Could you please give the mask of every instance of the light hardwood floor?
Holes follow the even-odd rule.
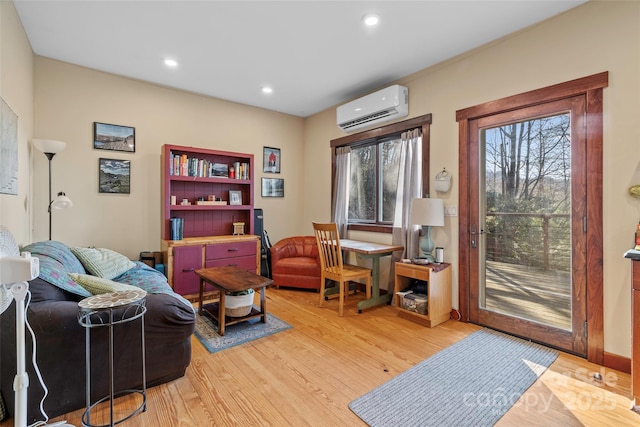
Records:
[[[337,301],[329,301],[321,310],[317,305],[318,294],[304,291],[268,288],[267,293],[267,309],[294,327],[289,330],[211,355],[194,336],[192,361],[185,377],[148,390],[148,410],[121,424],[127,426],[367,426],[347,407],[350,402],[423,360],[481,328],[473,325],[450,320],[432,329],[398,317],[394,307],[384,306],[357,313],[355,303],[363,294],[346,299],[344,318],[337,317]],[[544,425],[581,426],[640,426],[640,415],[630,410],[630,375],[593,365],[575,356],[562,353],[556,361],[499,422],[498,426]],[[58,418],[80,427],[82,409]],[[116,410],[131,404],[126,396],[117,401]],[[109,422],[99,414],[91,422],[99,424]],[[594,372],[602,373],[603,381],[599,383],[592,378]],[[10,427],[13,421],[4,421],[0,427]]]

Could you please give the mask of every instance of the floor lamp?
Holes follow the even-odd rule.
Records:
[[[52,200],[52,187],[51,162],[54,156],[65,148],[66,143],[61,141],[41,139],[33,139],[32,143],[39,151],[43,152],[48,159],[48,171],[49,175],[48,200],[49,228],[49,241],[52,237],[52,209],[63,209],[73,207],[73,202],[68,198],[64,192],[58,192],[57,197]]]
[[[409,225],[421,225],[423,233],[420,242],[420,258],[430,263],[434,262],[434,258],[431,253],[434,248],[434,243],[430,236],[431,226],[444,226],[444,207],[442,199],[428,198],[415,198],[411,200]]]
[[[20,254],[18,246],[9,230],[0,225],[0,314],[8,308],[12,299],[16,302],[16,374],[13,384],[15,394],[14,427],[27,427],[27,389],[29,385],[29,378],[26,370],[25,337],[25,325],[27,325],[25,300],[29,290],[28,281],[36,278],[39,274],[39,258],[31,257],[29,253]],[[57,426],[74,427],[64,421],[52,424],[40,423],[41,426]]]

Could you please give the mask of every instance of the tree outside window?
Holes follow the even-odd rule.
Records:
[[[352,148],[351,155],[351,181],[349,196],[349,223],[391,224],[393,222],[398,174],[398,169],[400,154],[400,140],[397,136],[392,139],[388,139]]]

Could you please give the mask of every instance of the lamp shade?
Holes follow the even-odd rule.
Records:
[[[66,146],[66,143],[61,141],[45,139],[33,139],[32,143],[35,148],[44,153],[52,153],[54,154],[63,151]]]
[[[444,226],[444,207],[442,199],[430,198],[415,198],[411,200],[409,225]]]
[[[73,202],[66,196],[64,192],[59,192],[57,197],[51,202],[51,208],[56,209],[63,209],[70,208],[73,206]]]

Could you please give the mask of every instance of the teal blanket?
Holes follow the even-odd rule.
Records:
[[[40,278],[53,285],[71,293],[85,297],[92,296],[89,292],[69,277],[68,273],[88,274],[85,269],[66,244],[56,241],[43,241],[30,244],[22,248],[21,252],[28,252],[39,258],[40,268]],[[193,308],[191,303],[172,290],[163,274],[143,263],[136,261],[134,267],[114,279],[114,281],[139,287],[152,294],[157,293],[170,294],[188,306]]]

